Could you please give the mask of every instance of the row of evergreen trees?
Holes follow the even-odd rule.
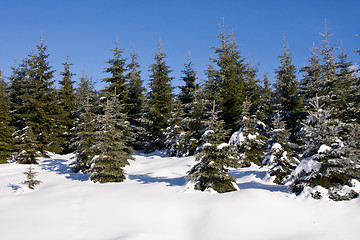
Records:
[[[49,64],[45,46],[41,38],[40,44],[20,64],[13,67],[9,86],[1,76],[0,86],[1,136],[0,161],[4,162],[12,155],[19,163],[36,163],[36,156],[43,155],[48,151],[59,153],[77,152],[74,170],[90,174],[93,181],[104,182],[121,181],[125,179],[124,167],[128,164],[134,149],[149,152],[164,148],[170,156],[183,156],[196,155],[197,163],[188,173],[188,178],[195,182],[195,188],[201,190],[211,188],[219,192],[235,191],[234,180],[227,172],[232,167],[248,166],[252,163],[269,166],[277,184],[290,184],[292,191],[298,194],[308,187],[321,186],[329,190],[329,195],[334,199],[347,198],[338,194],[344,186],[352,186],[354,179],[360,180],[359,143],[360,80],[343,49],[330,44],[327,29],[324,35],[324,40],[319,48],[314,46],[307,65],[299,70],[292,64],[292,55],[284,39],[279,67],[275,71],[276,81],[272,88],[266,75],[262,81],[257,76],[257,68],[241,56],[239,46],[223,24],[218,38],[219,44],[214,49],[217,57],[210,60],[206,73],[207,79],[200,85],[194,63],[189,56],[183,71],[183,84],[178,95],[173,94],[171,70],[166,63],[166,56],[160,43],[154,57],[154,64],[150,65],[149,92],[144,88],[140,73],[137,55],[133,49],[128,63],[117,43],[113,51],[113,57],[106,62],[108,66],[105,70],[111,76],[102,80],[108,85],[100,91],[95,90],[90,79],[84,74],[80,79],[80,86],[75,90],[71,63],[66,59],[59,89],[54,88],[54,70]],[[313,169],[300,168],[309,161],[315,162]],[[296,78],[298,70],[304,75],[300,80]],[[358,196],[351,191],[351,197]]]

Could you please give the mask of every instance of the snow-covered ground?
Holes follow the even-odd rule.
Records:
[[[100,184],[91,182],[88,175],[72,173],[69,166],[71,155],[53,155],[49,158],[40,158],[40,164],[33,167],[38,173],[37,179],[43,182],[31,191],[20,182],[25,180],[24,172],[30,166],[11,163],[0,166],[0,239],[8,240],[12,239],[61,240],[79,239],[90,240],[113,239],[136,240],[213,240],[264,239],[268,240],[295,239],[340,239],[345,240],[360,239],[358,227],[360,222],[360,198],[345,202],[334,202],[326,199],[316,200],[306,196],[296,196],[287,192],[287,187],[274,185],[266,174],[266,169],[255,166],[231,171],[236,178],[240,191],[222,194],[194,191],[186,183],[185,174],[194,163],[194,157],[180,158],[170,158],[158,152],[150,155],[136,154],[135,159],[126,169],[129,178],[123,183]]]

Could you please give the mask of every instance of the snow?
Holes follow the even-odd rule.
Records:
[[[272,179],[267,173],[268,168],[254,165],[247,168],[233,169],[229,173],[235,176],[239,191],[221,194],[212,191],[200,192],[194,190],[194,182],[186,181],[185,174],[195,163],[194,157],[167,157],[163,150],[147,155],[138,153],[134,155],[136,161],[130,160],[130,166],[126,167],[128,178],[122,183],[112,183],[104,184],[94,183],[89,180],[89,175],[71,172],[70,164],[74,155],[50,155],[50,158],[39,158],[39,165],[33,165],[34,170],[38,172],[37,179],[43,182],[32,190],[21,184],[25,179],[24,171],[30,166],[12,163],[0,165],[0,239],[73,240],[121,239],[128,240],[160,240],[263,239],[344,239],[350,240],[359,238],[358,225],[360,218],[360,198],[344,202],[334,202],[327,199],[315,200],[303,194],[298,196],[289,193],[287,187],[273,184]],[[310,159],[307,164],[312,164]]]
[[[300,174],[303,170],[306,173],[313,171],[316,171],[320,169],[321,165],[321,163],[315,160],[314,161],[311,157],[309,158],[303,159],[297,167],[291,174],[292,176],[296,176]]]
[[[244,143],[246,139],[242,131],[238,131],[240,132],[234,132],[229,141],[229,144],[232,145],[240,146]]]
[[[271,148],[273,151],[278,152],[278,151],[282,150],[282,147],[280,143],[274,143]]]
[[[230,145],[226,143],[222,143],[218,145],[217,148],[218,149],[223,149],[223,148],[228,146]]]
[[[332,148],[324,144],[322,145],[321,145],[318,151],[318,153],[323,153],[331,150]]]

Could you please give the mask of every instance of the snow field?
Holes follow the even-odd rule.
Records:
[[[360,221],[360,199],[344,202],[334,202],[327,199],[315,200],[305,195],[298,196],[288,193],[286,186],[279,186],[272,183],[272,179],[266,173],[267,168],[260,168],[254,165],[248,168],[236,169],[229,172],[235,176],[239,191],[221,194],[213,192],[202,192],[191,190],[184,176],[194,163],[194,157],[179,158],[167,157],[161,152],[147,155],[135,154],[136,161],[130,161],[130,166],[126,167],[128,177],[125,182],[101,184],[91,182],[88,175],[71,173],[70,165],[72,155],[52,155],[50,159],[41,157],[39,165],[33,167],[38,173],[37,179],[43,182],[32,191],[20,183],[25,180],[24,172],[30,166],[11,163],[0,166],[0,239],[77,239],[91,240],[106,239],[145,240],[162,240],[275,239],[359,239],[357,228]]]

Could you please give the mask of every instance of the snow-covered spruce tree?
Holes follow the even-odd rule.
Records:
[[[100,129],[96,131],[96,143],[94,147],[99,154],[93,157],[91,164],[90,172],[91,176],[90,177],[92,181],[101,183],[114,182],[122,182],[126,177],[123,167],[129,164],[128,160],[133,159],[131,155],[133,151],[132,147],[127,146],[127,142],[130,142],[130,137],[131,129],[125,113],[124,104],[119,103],[115,87],[115,93],[110,102],[107,98],[107,103],[105,113],[101,118],[99,122],[100,124]]]
[[[16,149],[18,149],[18,153],[15,156],[16,161],[21,164],[38,164],[36,157],[39,157],[43,155],[40,153],[40,149],[35,139],[35,136],[31,127],[32,126],[28,126],[16,132],[17,143],[15,146]]]
[[[218,58],[214,60],[219,69],[215,73],[216,82],[219,82],[219,106],[221,110],[221,119],[225,121],[226,128],[232,130],[230,133],[236,130],[236,124],[240,119],[241,107],[245,97],[245,80],[246,66],[243,62],[245,60],[241,57],[238,44],[234,41],[234,37],[233,33],[229,34],[227,33],[225,24],[222,24],[220,33],[218,37],[220,46],[213,48]]]
[[[257,74],[258,70],[256,66],[252,66],[250,61],[246,64],[245,79],[245,94],[247,99],[252,103],[249,112],[250,110],[250,115],[254,115],[257,114],[257,110],[259,109],[261,101],[261,98],[258,96],[261,96],[261,88],[259,84],[259,79],[257,78]]]
[[[147,111],[145,114],[145,125],[147,133],[145,149],[146,152],[151,152],[157,150],[164,149],[165,136],[164,132],[165,132],[168,126],[168,121],[171,116],[171,113],[173,101],[173,96],[172,92],[171,81],[173,78],[168,75],[171,73],[170,67],[166,65],[166,56],[163,52],[161,42],[160,42],[158,46],[158,50],[154,57],[155,63],[150,66],[150,71],[151,71],[149,87],[150,87],[150,91],[147,95]]]
[[[330,110],[324,109],[324,105],[320,105],[319,98],[316,98],[312,104],[314,110],[310,112],[304,130],[303,140],[305,149],[299,166],[293,171],[290,189],[294,193],[299,194],[307,187],[313,188],[320,186],[328,190],[327,195],[334,200],[345,200],[357,197],[358,193],[351,189],[354,179],[360,181],[359,157],[355,155],[358,150],[349,144],[355,142],[354,138],[344,141],[338,137],[343,125],[337,120],[331,119],[331,115]],[[311,193],[314,198],[321,198],[321,193],[316,190],[310,190]]]
[[[230,167],[238,167],[238,155],[235,147],[224,142],[228,133],[228,130],[224,130],[224,121],[219,119],[215,111],[215,103],[214,105],[214,109],[212,116],[207,124],[206,130],[202,136],[203,144],[199,146],[196,158],[197,163],[188,171],[187,178],[195,183],[195,189],[202,191],[212,189],[219,193],[234,191],[236,191],[235,182],[235,178],[227,173]]]
[[[166,131],[166,136],[165,145],[166,151],[169,156],[183,156],[183,151],[185,143],[185,132],[182,123],[184,116],[184,114],[181,102],[178,95],[173,105],[172,116],[169,118],[168,123],[169,121],[169,126]]]
[[[264,76],[263,82],[263,86],[261,87],[260,94],[260,100],[257,111],[256,116],[259,120],[263,122],[268,129],[271,126],[274,113],[274,103],[273,101],[274,97],[274,93],[269,82],[269,80],[266,74]]]
[[[127,72],[126,60],[122,57],[123,51],[123,49],[119,49],[118,42],[116,42],[116,44],[115,49],[111,50],[113,53],[113,58],[108,60],[106,63],[109,64],[109,67],[105,69],[105,73],[106,72],[111,74],[111,76],[102,80],[110,85],[105,89],[104,93],[105,91],[109,97],[114,93],[115,89],[118,94],[119,101],[122,105],[123,104],[127,101],[128,92],[128,88],[126,82],[126,70]]]
[[[31,166],[27,169],[29,170],[23,173],[26,175],[26,180],[23,182],[22,183],[27,185],[29,189],[34,190],[36,185],[38,185],[42,182],[35,178],[37,174],[38,173],[34,171],[32,165],[29,165]]]
[[[277,108],[280,114],[280,118],[284,121],[286,125],[286,129],[290,131],[291,135],[290,141],[295,141],[295,136],[298,131],[299,121],[301,116],[302,110],[302,101],[298,93],[296,77],[296,69],[292,62],[291,52],[287,47],[285,40],[283,42],[283,54],[279,56],[280,60],[280,66],[275,70],[276,76],[275,91],[276,101],[278,105]]]
[[[143,80],[141,79],[139,67],[140,67],[137,61],[138,57],[138,54],[136,54],[134,48],[131,54],[131,61],[127,67],[130,70],[126,76],[127,79],[128,93],[126,105],[128,117],[130,124],[134,133],[134,141],[132,145],[135,150],[142,149],[142,145],[141,142],[143,138],[143,133],[145,132],[141,119],[144,113],[144,103],[145,99],[144,95],[145,89],[143,86]]]
[[[242,110],[241,115],[242,119],[240,123],[239,122],[240,127],[239,131],[234,133],[231,137],[229,143],[231,145],[237,146],[238,151],[240,154],[240,158],[239,162],[241,167],[250,166],[251,162],[257,165],[261,165],[263,159],[265,143],[263,137],[260,133],[262,129],[264,124],[256,119],[256,115],[250,115],[251,102],[246,99],[242,105]]]
[[[267,151],[264,159],[262,164],[271,166],[270,173],[269,171],[270,176],[276,176],[274,182],[277,184],[282,184],[286,178],[297,166],[299,162],[294,156],[293,150],[296,145],[289,141],[290,133],[286,128],[285,124],[280,118],[279,113],[273,120],[272,128],[268,134],[269,138],[267,142]]]
[[[72,78],[75,74],[71,72],[70,67],[72,64],[68,62],[68,55],[64,64],[63,62],[64,71],[60,73],[62,75],[62,79],[60,82],[59,80],[60,88],[58,91],[59,105],[59,111],[57,119],[58,129],[59,135],[58,137],[61,145],[62,153],[71,153],[70,144],[74,136],[75,138],[73,129],[75,125],[75,113],[74,115],[75,107],[75,101],[76,99],[75,90],[73,86],[74,82]]]
[[[97,127],[95,122],[96,116],[94,108],[94,103],[96,95],[91,80],[85,75],[80,78],[80,88],[76,92],[77,98],[75,115],[76,113],[75,132],[76,136],[71,145],[71,148],[75,150],[76,156],[73,169],[76,172],[80,171],[84,173],[88,172],[92,159],[96,154],[94,147],[96,140],[95,135],[96,127]]]
[[[7,85],[3,78],[1,69],[0,72],[0,164],[3,163],[7,163],[8,158],[11,156],[12,146],[12,134],[13,130],[10,126],[9,106],[10,102],[9,99],[9,95],[7,91]]]

